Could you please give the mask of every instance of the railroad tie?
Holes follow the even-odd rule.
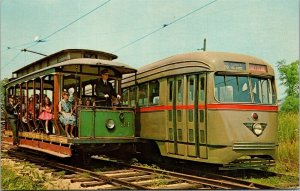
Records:
[[[90,182],[95,180],[92,178],[73,178],[75,179],[71,179],[71,183],[82,182]]]
[[[101,181],[96,181],[98,182],[94,181],[96,182],[81,183],[80,186],[82,187],[86,187],[84,188],[89,187],[101,186],[107,184],[107,182]]]

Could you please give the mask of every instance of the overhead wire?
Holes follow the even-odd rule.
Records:
[[[75,20],[65,26],[50,34],[42,39],[43,40],[45,40],[49,38],[59,32],[63,30],[71,25],[76,22],[90,14],[103,6],[111,1],[112,0],[107,0],[107,1],[93,9],[85,14],[81,16]]]
[[[210,2],[190,12],[180,17],[179,18],[174,20],[167,24],[165,24],[162,26],[143,36],[123,46],[119,48],[112,52],[114,53],[126,48],[147,37],[163,29],[164,28],[165,28],[177,22],[194,13],[212,4],[216,2],[218,0],[214,0]]]
[[[17,54],[6,64],[0,67],[2,68],[6,67],[8,65],[16,59],[22,52],[21,51],[17,53],[19,54]]]
[[[15,49],[26,45],[30,45],[24,49],[26,49],[30,48],[34,46],[35,46],[41,42],[45,42],[45,40],[46,40],[52,36],[68,27],[78,21],[90,14],[98,9],[102,7],[111,1],[112,0],[108,0],[93,9],[85,14],[76,19],[68,24],[50,34],[43,38],[37,41],[30,42],[14,46],[10,47],[6,47],[8,48],[4,50]],[[21,53],[20,51],[18,54],[11,59],[8,63],[3,66],[1,66],[1,68],[6,66],[18,57]],[[4,51],[3,49],[1,52]]]

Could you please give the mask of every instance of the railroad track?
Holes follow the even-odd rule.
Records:
[[[73,184],[77,184],[79,185],[78,189],[82,188],[91,189],[137,189],[141,190],[158,189],[260,189],[252,185],[238,183],[231,181],[190,175],[157,169],[153,169],[137,166],[128,165],[124,163],[118,163],[118,165],[122,165],[124,169],[101,172],[97,172],[60,163],[60,162],[49,160],[45,161],[45,159],[32,154],[21,153],[13,149],[9,151],[9,156],[14,157],[19,160],[24,160],[36,164],[38,168],[54,173],[61,171],[67,172],[61,177],[64,179],[68,179]]]
[[[135,165],[130,165],[121,161],[111,160],[107,158],[99,157],[93,157],[94,159],[107,161],[121,165],[125,167],[140,170],[138,169],[144,170],[150,172],[173,176],[176,177],[186,180],[191,180],[199,183],[205,185],[211,185],[223,187],[222,189],[276,189],[275,187],[259,184],[228,176],[221,175],[210,173],[204,172],[206,173],[199,173],[199,170],[183,169],[184,168],[175,169],[184,173],[179,173],[171,171],[170,170],[174,170],[174,166],[170,167],[171,166],[167,166],[165,167],[171,169],[169,170],[164,170],[151,168],[147,168]]]

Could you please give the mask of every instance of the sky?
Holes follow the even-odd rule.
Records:
[[[42,58],[43,56],[20,50],[26,49],[49,55],[64,49],[89,49],[109,52],[118,55],[117,61],[137,68],[176,54],[198,51],[202,48],[204,37],[207,42],[206,47],[207,51],[233,52],[251,55],[262,59],[269,63],[276,69],[277,62],[283,60],[289,63],[299,59],[299,0],[1,0],[1,79],[11,77],[12,72],[37,60]],[[284,88],[280,84],[277,71],[276,76],[279,98],[284,98]]]

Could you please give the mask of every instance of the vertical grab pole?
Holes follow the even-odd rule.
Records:
[[[53,110],[54,110],[53,112],[54,116],[53,118],[55,122],[55,123],[54,127],[55,125],[56,130],[58,130],[58,134],[60,135],[61,134],[60,129],[57,123],[58,123],[58,111],[59,97],[59,93],[60,89],[59,84],[60,78],[58,74],[54,74],[54,85],[53,102]]]

